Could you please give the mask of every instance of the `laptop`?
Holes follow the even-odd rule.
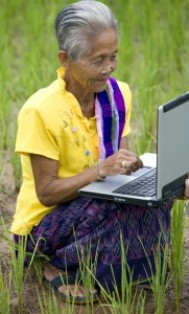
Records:
[[[145,162],[145,158],[146,154],[143,154],[144,162],[144,167],[129,175],[119,175],[106,177],[104,181],[99,181],[91,183],[79,190],[79,194],[82,196],[105,199],[127,204],[132,204],[142,206],[160,206],[167,201],[184,195],[185,181],[189,173],[189,140],[188,136],[189,132],[189,92],[188,92],[164,104],[157,109],[157,145],[155,162]],[[155,156],[152,154],[147,154],[147,156]]]

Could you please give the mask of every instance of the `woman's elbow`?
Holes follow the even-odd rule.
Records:
[[[39,201],[42,205],[46,207],[50,207],[58,205],[58,204],[66,202],[77,198],[78,197],[78,193],[76,192],[66,195],[65,193],[63,197],[62,194],[60,198],[60,196],[55,196],[48,193],[37,193],[37,196]]]
[[[49,194],[43,193],[37,193],[37,196],[39,201],[42,205],[46,207],[50,207],[56,205],[56,203]]]

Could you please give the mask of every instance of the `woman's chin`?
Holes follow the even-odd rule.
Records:
[[[101,92],[105,90],[107,85],[107,79],[106,81],[98,83],[99,84],[95,84],[94,91],[95,89],[95,93],[97,93]]]

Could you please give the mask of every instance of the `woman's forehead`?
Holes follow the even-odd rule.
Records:
[[[99,34],[94,38],[88,41],[90,42],[88,42],[90,49],[90,53],[89,51],[88,57],[97,55],[101,54],[112,53],[117,51],[118,49],[118,37],[115,31],[111,29],[108,31],[109,30],[102,32],[104,33]]]

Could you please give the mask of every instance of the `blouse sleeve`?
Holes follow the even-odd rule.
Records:
[[[44,156],[52,159],[59,160],[59,153],[55,137],[51,133],[48,129],[48,125],[45,122],[40,113],[35,107],[23,107],[19,114],[18,121],[18,129],[16,141],[16,146],[15,151],[20,154],[27,155],[32,154],[36,154]]]

